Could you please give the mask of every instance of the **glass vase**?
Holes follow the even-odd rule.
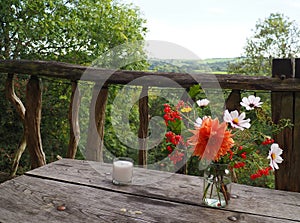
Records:
[[[208,206],[220,208],[225,207],[229,204],[231,189],[231,172],[228,164],[224,164],[212,163],[205,169],[204,174],[203,196],[202,199],[203,203]]]

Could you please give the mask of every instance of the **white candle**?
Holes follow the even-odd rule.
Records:
[[[113,183],[118,184],[126,184],[131,183],[132,179],[133,169],[133,164],[131,161],[125,160],[116,159],[113,163]]]

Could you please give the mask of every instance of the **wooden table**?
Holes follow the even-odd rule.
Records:
[[[232,192],[238,198],[232,199],[228,207],[220,209],[206,207],[201,204],[202,181],[200,177],[182,175],[138,168],[134,168],[134,181],[132,186],[117,186],[112,184],[110,178],[111,164],[107,164],[88,161],[63,159],[30,171],[23,175],[0,185],[0,222],[121,222],[157,222],[161,223],[172,222],[252,222],[273,223],[300,222],[300,193],[273,190],[236,184],[232,185]],[[63,206],[66,210],[57,210]]]

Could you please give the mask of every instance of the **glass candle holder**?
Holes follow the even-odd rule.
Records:
[[[118,158],[114,158],[113,163],[112,179],[112,183],[116,185],[127,185],[132,183],[133,171],[133,159],[126,157],[116,157]]]

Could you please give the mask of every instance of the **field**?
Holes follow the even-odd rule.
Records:
[[[212,59],[196,60],[187,60],[171,59],[161,60],[153,59],[149,60],[150,65],[149,70],[152,70],[168,72],[210,72],[220,74],[226,74],[227,72],[228,65],[229,63],[233,63],[238,59],[236,58],[210,58]]]

